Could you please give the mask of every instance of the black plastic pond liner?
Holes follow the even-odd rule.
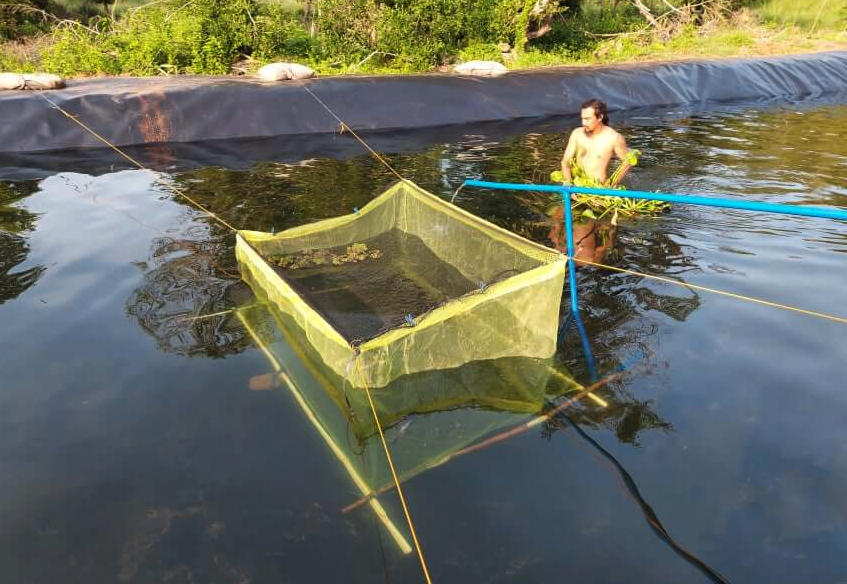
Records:
[[[121,150],[150,169],[171,173],[206,167],[221,167],[235,170],[248,168],[259,162],[297,163],[318,158],[341,160],[368,154],[362,145],[349,134],[324,133],[292,136],[282,136],[122,146]],[[471,135],[500,140],[528,132],[553,133],[568,125],[578,124],[578,119],[564,118],[534,118],[399,130],[364,132],[360,133],[377,152],[397,154],[422,151],[435,144],[458,143]],[[137,167],[117,153],[105,147],[41,152],[0,152],[0,180],[31,180],[44,178],[63,171],[70,171],[98,175]],[[613,122],[618,123],[621,115],[616,115]]]
[[[339,77],[266,85],[254,80],[230,77],[108,78],[69,81],[67,89],[40,94],[36,92],[0,92],[0,169],[24,171],[30,158],[20,154],[103,147],[101,143],[51,106],[44,95],[113,143],[122,147],[153,145],[150,159],[142,162],[164,170],[180,159],[180,151],[189,150],[201,163],[201,152],[186,147],[187,143],[272,138],[274,146],[284,151],[347,149],[353,138],[337,135],[338,123],[302,86],[306,86],[353,128],[365,132],[392,132],[418,130],[419,141],[438,127],[576,114],[582,101],[594,96],[606,101],[611,110],[682,105],[700,107],[710,104],[820,98],[847,90],[847,52],[831,52],[775,58],[672,63],[610,67],[555,68],[528,72],[513,72],[499,78],[475,78],[441,74],[383,77]],[[77,155],[54,154],[57,170]],[[230,159],[236,153],[231,146],[222,148]],[[215,155],[215,147],[200,149]],[[40,168],[51,166],[41,157]],[[276,159],[272,150],[266,159]]]

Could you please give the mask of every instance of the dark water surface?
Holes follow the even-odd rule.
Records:
[[[63,171],[38,182],[0,182],[0,584],[151,582],[202,583],[421,582],[416,555],[402,555],[378,527],[369,507],[340,512],[360,495],[286,391],[251,391],[270,365],[233,314],[190,320],[251,302],[251,293],[239,280],[231,235],[154,182],[157,176],[139,170],[96,176]],[[631,372],[598,391],[610,407],[580,401],[567,413],[625,467],[675,540],[735,583],[847,582],[847,328],[842,324],[604,270],[585,268],[578,275],[582,313],[600,376],[628,364]],[[551,423],[410,479],[405,489],[434,582],[707,582],[706,578],[654,534],[609,461],[564,423]],[[645,156],[628,181],[630,187],[750,198],[769,202],[847,207],[847,106],[802,104],[722,108],[707,114],[671,110],[632,112],[618,127]],[[622,222],[609,264],[846,317],[847,226],[830,221],[678,206],[661,218]],[[262,163],[245,170],[206,168],[165,176],[237,227],[269,232],[351,212],[380,193],[394,178],[373,159],[363,156],[347,160],[313,159],[292,163]],[[388,155],[401,174],[447,198],[466,176],[512,182],[543,181],[556,166],[573,119],[540,122],[531,134],[471,133],[426,151]],[[465,190],[456,204],[509,229],[547,244],[549,200],[539,195]],[[561,344],[556,365],[589,384],[591,375],[574,330]],[[393,493],[380,498],[402,526],[402,515]]]

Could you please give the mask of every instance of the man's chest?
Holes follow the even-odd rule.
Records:
[[[607,159],[612,155],[614,148],[614,144],[610,140],[597,138],[593,139],[582,138],[577,141],[577,150],[581,159],[589,159],[600,160]]]

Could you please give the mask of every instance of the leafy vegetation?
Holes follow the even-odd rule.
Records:
[[[581,218],[598,219],[613,211],[615,218],[618,214],[626,216],[656,215],[669,209],[671,205],[663,201],[648,200],[581,194],[575,194],[573,209],[577,216]],[[606,182],[602,183],[593,177],[587,174],[574,157],[570,164],[574,186],[593,188],[612,188],[626,190],[623,186],[617,185],[625,168],[622,163],[613,173]],[[627,166],[637,166],[641,153],[638,149],[628,151],[625,161]],[[563,182],[564,177],[560,169],[551,173],[550,178],[552,182]]]
[[[274,60],[292,60],[310,65],[321,74],[431,71],[461,61],[480,59],[499,61],[512,68],[566,64],[597,63],[681,56],[778,53],[847,43],[847,0],[698,0],[384,0],[101,0],[0,0],[0,70],[29,71],[37,68],[69,76],[111,74],[155,75],[245,72]]]
[[[794,0],[769,0],[771,1],[756,4],[754,11],[761,19],[779,26],[795,26],[807,31],[831,29],[844,31],[847,26],[847,0],[805,0],[801,2]]]

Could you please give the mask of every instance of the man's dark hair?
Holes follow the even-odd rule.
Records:
[[[596,117],[601,118],[603,124],[608,124],[609,120],[606,104],[598,99],[593,98],[581,104],[581,109],[593,108]]]

